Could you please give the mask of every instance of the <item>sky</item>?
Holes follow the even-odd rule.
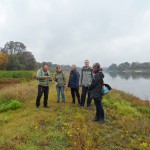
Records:
[[[63,64],[68,65],[75,64],[80,67],[83,66],[85,58],[89,60],[91,65],[96,62],[100,63],[102,67],[107,67],[113,63],[119,64],[125,62],[150,62],[150,0],[0,0],[0,47],[4,47],[5,43],[9,41],[16,41],[24,43],[26,46],[28,51],[32,52],[38,62],[51,62],[55,64]]]

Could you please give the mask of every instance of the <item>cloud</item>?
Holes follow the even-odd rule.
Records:
[[[0,47],[2,47],[6,42],[11,40],[23,42],[27,47],[35,56],[38,61],[50,61],[54,63],[67,64],[76,64],[82,67],[84,59],[90,59],[91,64],[98,61],[104,66],[108,66],[112,63],[120,63],[126,61],[132,62],[133,61],[150,61],[148,56],[150,53],[149,49],[150,45],[149,43],[150,35],[150,20],[149,22],[150,14],[150,1],[146,0],[145,1],[137,0],[108,0],[104,1],[98,0],[90,1],[92,0],[57,0],[59,1],[51,0],[52,1],[46,0],[0,0]]]

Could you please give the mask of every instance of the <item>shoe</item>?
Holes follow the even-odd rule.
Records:
[[[87,107],[91,107],[91,105],[87,105]]]
[[[44,108],[51,108],[48,106],[44,106]]]
[[[101,124],[104,124],[105,122],[104,118],[100,118],[98,122]]]
[[[96,117],[93,119],[93,122],[98,122],[100,119]]]

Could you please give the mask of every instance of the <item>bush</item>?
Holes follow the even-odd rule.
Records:
[[[0,104],[0,112],[3,112],[9,110],[15,110],[21,107],[22,104],[18,101],[16,100],[11,100],[9,101],[1,101]]]

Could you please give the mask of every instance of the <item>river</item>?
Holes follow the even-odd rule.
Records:
[[[104,77],[104,82],[110,84],[112,88],[124,91],[125,92],[131,94],[140,98],[143,100],[149,100],[150,102],[150,87],[149,89],[150,83],[150,72],[145,73],[141,72],[104,72],[105,78]]]

